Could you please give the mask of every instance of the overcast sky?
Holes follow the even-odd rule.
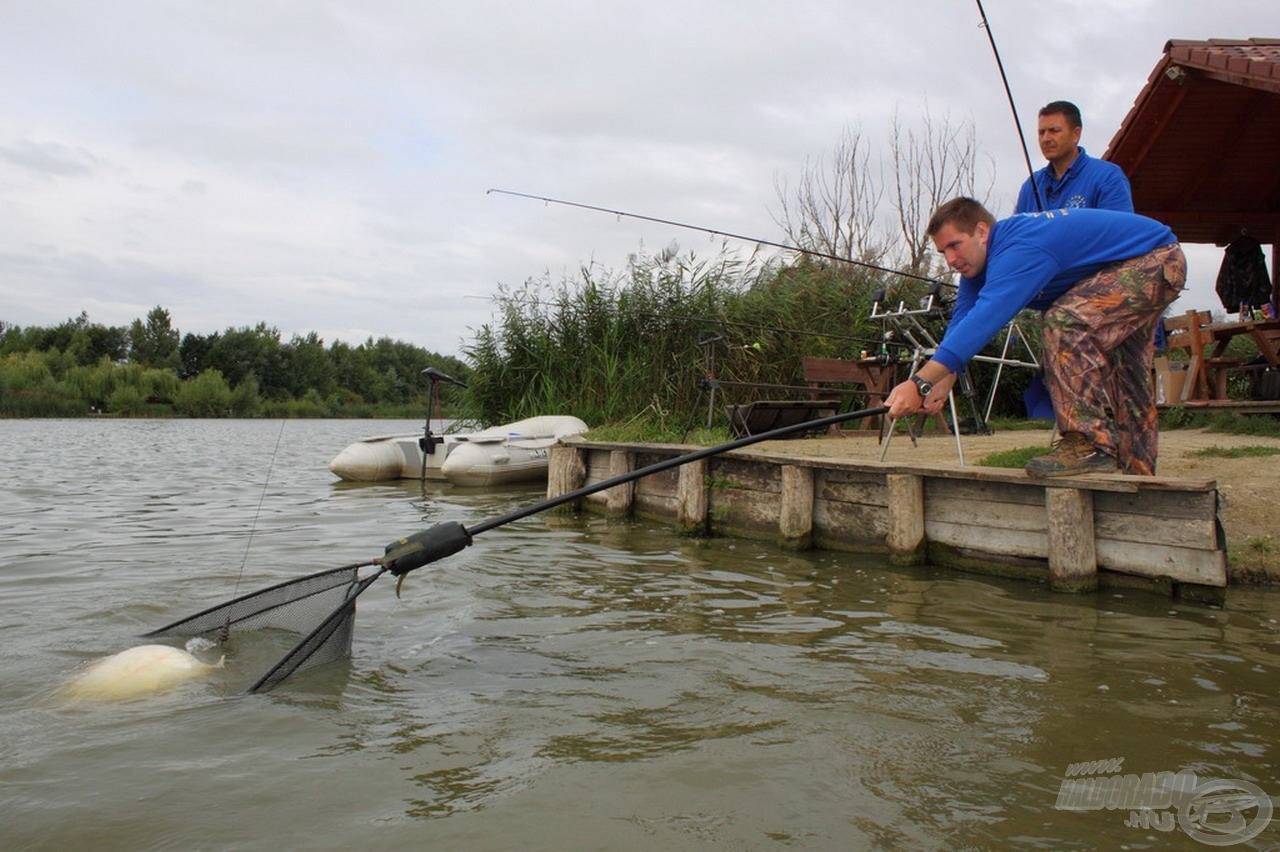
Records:
[[[548,274],[556,281],[588,262],[619,270],[640,247],[714,253],[718,244],[698,233],[485,193],[494,187],[546,195],[781,241],[775,181],[798,178],[807,161],[826,157],[848,127],[883,152],[894,113],[913,121],[925,112],[975,124],[979,145],[994,163],[993,205],[1006,213],[1026,172],[1017,136],[976,3],[971,0],[665,0],[586,2],[180,0],[11,0],[0,5],[0,321],[49,326],[87,311],[91,321],[120,326],[163,305],[180,331],[204,333],[266,321],[288,337],[316,330],[327,342],[389,336],[453,355],[490,316],[496,289]],[[1037,107],[1060,97],[1076,101],[1085,115],[1084,147],[1102,155],[1170,38],[1280,36],[1275,0],[988,0],[984,3],[1037,168],[1043,164],[1033,140]],[[1192,250],[1189,307],[1219,307],[1211,291],[1221,252]]]

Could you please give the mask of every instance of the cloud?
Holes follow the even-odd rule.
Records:
[[[37,142],[30,140],[17,140],[9,144],[0,145],[0,159],[38,178],[73,177],[89,177],[102,163],[84,148],[73,148],[54,142]]]
[[[176,327],[202,333],[264,321],[289,335],[313,330],[356,342],[386,333],[443,352],[457,352],[469,329],[488,321],[498,285],[572,273],[584,262],[619,269],[640,246],[715,249],[705,234],[486,194],[491,186],[543,194],[777,240],[775,179],[798,176],[807,158],[824,158],[849,126],[883,151],[895,113],[910,123],[925,113],[973,122],[982,149],[997,164],[993,200],[1008,207],[1024,174],[1021,149],[976,7],[947,0],[886,4],[743,0],[420,4],[342,0],[320,5],[250,3],[168,4],[51,0],[40,4],[0,4],[0,288],[0,319],[25,325],[56,323],[87,309],[94,321],[123,325],[160,303],[170,309]],[[986,8],[1027,131],[1038,105],[1064,96],[1082,103],[1086,146],[1100,155],[1171,37],[1255,36],[1273,17],[1270,0],[1208,5],[1195,0],[1060,3],[1048,41],[1041,7],[1012,0],[987,0]],[[1210,294],[1217,254],[1193,260],[1192,292]]]

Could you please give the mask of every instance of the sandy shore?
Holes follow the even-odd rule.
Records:
[[[1199,451],[1215,447],[1226,449],[1245,446],[1265,446],[1280,449],[1280,439],[1191,430],[1170,430],[1160,433],[1159,476],[1215,481],[1224,502],[1223,521],[1227,535],[1231,574],[1234,581],[1280,583],[1280,455],[1234,458],[1195,455]],[[765,442],[757,447],[774,452],[840,458],[878,460],[881,447],[873,435],[846,435]],[[894,436],[885,461],[959,466],[954,437],[934,434],[919,439],[914,446],[904,434]],[[993,453],[1025,447],[1049,445],[1052,436],[1049,430],[1018,430],[982,436],[962,436],[961,443],[966,463],[975,464]]]

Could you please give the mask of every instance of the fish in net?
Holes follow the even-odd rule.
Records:
[[[357,597],[383,573],[384,568],[362,578],[359,571],[371,563],[361,563],[328,570],[278,584],[234,599],[145,634],[148,638],[164,636],[212,636],[224,643],[233,632],[264,629],[277,629],[305,635],[288,654],[245,691],[252,693],[269,690],[291,675],[303,669],[349,656],[353,637]]]

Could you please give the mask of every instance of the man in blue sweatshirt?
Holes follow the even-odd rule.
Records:
[[[1082,121],[1079,109],[1069,101],[1054,101],[1039,110],[1038,127],[1038,140],[1041,151],[1048,164],[1023,183],[1014,210],[1015,214],[1066,208],[1086,208],[1109,209],[1132,213],[1134,209],[1129,182],[1122,170],[1115,164],[1089,156],[1079,144],[1082,131]]]
[[[1168,305],[1177,298],[1186,280],[1185,258],[1172,231],[1160,222],[1133,214],[1093,209],[1067,209],[1013,216],[998,222],[977,200],[957,197],[938,208],[926,230],[949,266],[961,275],[953,318],[934,356],[909,379],[894,387],[886,401],[894,418],[942,409],[960,369],[1024,307],[1044,311],[1044,374],[1062,438],[1051,454],[1030,460],[1026,469],[1031,476],[1046,477],[1117,471],[1140,475],[1154,475],[1157,450],[1157,423],[1151,372],[1153,328]]]

